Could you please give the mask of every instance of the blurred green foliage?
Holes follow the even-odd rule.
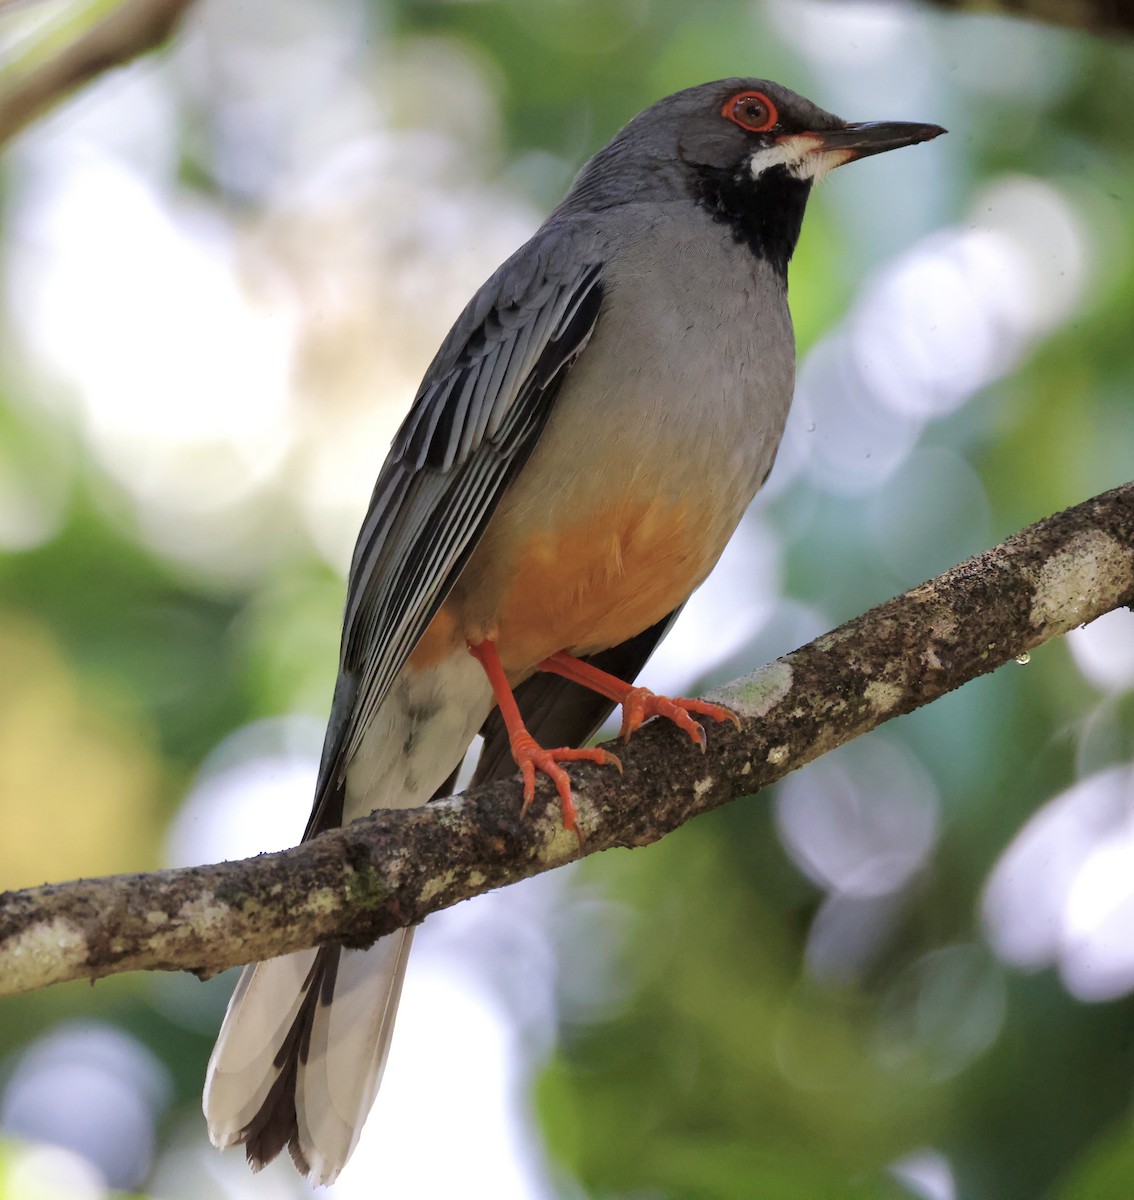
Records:
[[[929,860],[891,901],[858,968],[841,981],[815,978],[806,949],[828,897],[794,867],[782,848],[767,795],[707,817],[652,848],[589,860],[576,878],[615,902],[627,925],[612,967],[622,980],[617,1003],[577,1021],[565,1010],[556,1050],[532,1085],[542,1133],[566,1195],[684,1200],[897,1197],[912,1194],[887,1165],[923,1147],[947,1157],[964,1200],[1098,1200],[1134,1196],[1134,999],[1088,1004],[1071,997],[1051,971],[1018,975],[999,965],[983,941],[976,908],[990,869],[1028,817],[1085,772],[1134,755],[1134,705],[1128,693],[1105,701],[1060,645],[1047,645],[1023,668],[1008,668],[891,726],[885,735],[923,765],[941,800],[940,832]],[[160,865],[164,833],[197,769],[228,733],[262,716],[324,710],[333,676],[341,586],[302,533],[273,565],[233,581],[191,570],[139,536],[114,486],[61,410],[38,407],[39,382],[10,356],[0,368],[0,458],[55,484],[64,496],[59,527],[37,545],[0,552],[0,883],[11,886]],[[918,113],[847,112],[850,117],[918,116],[951,126],[950,143],[921,169],[940,175],[911,215],[903,195],[873,195],[874,215],[852,206],[840,178],[816,195],[792,271],[792,303],[802,352],[846,314],[865,273],[941,223],[961,221],[986,184],[1011,172],[1051,181],[1076,198],[1094,233],[1092,290],[1011,372],[924,428],[917,447],[961,456],[984,489],[986,517],[916,541],[915,568],[928,575],[1043,516],[1129,478],[1134,462],[1134,206],[1134,48],[1078,35],[977,18],[935,15],[912,53],[924,55],[934,107]],[[665,0],[374,0],[363,9],[357,73],[366,84],[433,43],[454,47],[483,73],[500,111],[498,158],[477,168],[549,209],[583,157],[656,96],[716,76],[763,73],[831,103],[823,64],[801,50],[792,6]],[[872,495],[811,494],[799,479],[764,505],[782,543],[786,594],[837,622],[919,581],[879,539]],[[68,1017],[100,1018],[132,1031],[166,1063],[175,1086],[164,1135],[192,1120],[224,988],[201,989],[203,1015],[193,1024],[171,1015],[161,980],[132,976],[3,1002],[0,1061]],[[179,109],[181,184],[227,213],[255,201],[230,193],[216,171],[215,113],[197,97]],[[990,40],[1010,59],[1017,41],[1052,69],[1052,94],[1037,106],[1034,87],[977,88],[960,62],[990,62]],[[440,76],[386,100],[398,128],[442,128],[463,97]],[[775,620],[744,653],[750,663],[792,648]],[[1085,743],[1088,719],[1107,706],[1100,737]],[[800,20],[823,21],[823,6],[808,4]],[[11,288],[3,301],[11,315],[22,300]],[[987,1045],[965,1022],[988,1023]]]

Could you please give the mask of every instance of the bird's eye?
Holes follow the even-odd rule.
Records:
[[[721,110],[723,116],[749,132],[764,132],[771,129],[778,121],[778,114],[775,106],[767,96],[762,93],[754,91],[747,91],[735,95],[726,101]]]

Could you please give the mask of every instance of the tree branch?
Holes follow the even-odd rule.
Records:
[[[0,895],[0,995],[136,969],[187,969],[205,976],[233,965],[337,940],[354,947],[472,896],[610,847],[648,845],[697,815],[757,789],[893,717],[910,711],[1112,609],[1134,603],[1134,484],[1127,484],[1032,526],[1007,541],[855,619],[795,652],[713,693],[740,714],[743,727],[713,726],[703,757],[665,723],[648,725],[621,754],[626,775],[586,764],[571,767],[585,845],[564,830],[545,785],[528,819],[519,820],[519,785],[510,779],[419,809],[381,812],[286,851],[218,865],[72,882]]]
[[[171,35],[193,0],[125,0],[117,8],[56,55],[33,69],[0,92],[0,147],[64,98],[108,70],[125,64],[164,43]]]
[[[1101,36],[1109,34],[1134,34],[1134,8],[1128,0],[931,0],[935,6],[961,12],[1023,18],[1089,32]]]

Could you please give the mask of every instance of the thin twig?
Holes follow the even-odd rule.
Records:
[[[0,94],[0,147],[67,96],[108,70],[120,66],[161,45],[168,39],[193,0],[125,0],[116,9],[55,56],[29,72]]]
[[[1022,18],[1088,32],[1101,36],[1117,34],[1129,36],[1134,33],[1134,7],[1129,0],[932,0],[937,6],[957,11],[989,16],[993,15]]]

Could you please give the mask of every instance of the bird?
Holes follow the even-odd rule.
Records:
[[[908,122],[847,123],[785,87],[763,79],[730,78],[681,90],[644,109],[588,161],[544,224],[476,291],[433,358],[378,476],[350,565],[337,680],[305,840],[380,808],[417,807],[453,791],[458,768],[478,732],[485,738],[473,783],[521,772],[525,809],[541,773],[554,781],[565,827],[581,832],[565,765],[580,759],[618,765],[609,751],[583,745],[618,704],[625,738],[650,716],[667,718],[703,747],[705,720],[726,721],[729,711],[697,700],[657,696],[632,682],[690,595],[705,579],[773,465],[794,388],[795,346],[787,299],[787,272],[813,185],[847,162],[938,137],[941,126]],[[388,1052],[414,930],[405,928],[362,950],[323,946],[249,965],[239,978],[209,1063],[203,1105],[211,1141],[220,1148],[241,1144],[255,1170],[287,1148],[298,1170],[314,1183],[332,1183],[349,1159],[376,1095]]]

